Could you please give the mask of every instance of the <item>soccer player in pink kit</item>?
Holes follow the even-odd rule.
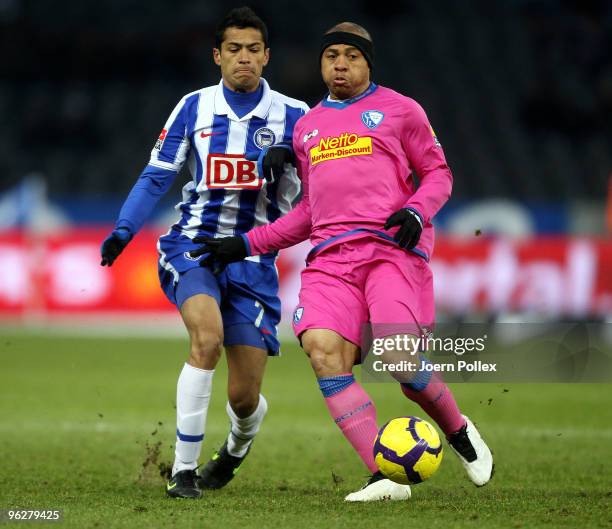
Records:
[[[452,177],[441,147],[423,109],[413,100],[370,81],[374,50],[368,32],[356,24],[344,22],[325,33],[320,54],[322,75],[330,94],[297,122],[292,142],[304,193],[301,201],[287,216],[237,237],[207,240],[198,253],[211,252],[208,261],[215,260],[221,266],[242,258],[288,247],[309,238],[314,246],[307,259],[299,299],[293,320],[294,330],[309,357],[331,416],[373,475],[363,488],[346,496],[347,502],[410,498],[410,488],[385,479],[375,466],[372,449],[378,430],[375,405],[351,372],[358,360],[363,326],[371,321],[374,338],[404,333],[432,326],[434,319],[433,281],[428,262],[433,250],[434,229],[430,221],[451,195]],[[438,424],[472,480],[478,487],[487,483],[492,476],[492,454],[471,421],[461,413],[450,390],[436,374],[422,370],[401,385],[402,392],[421,407]],[[416,187],[410,174],[415,171],[421,183]]]

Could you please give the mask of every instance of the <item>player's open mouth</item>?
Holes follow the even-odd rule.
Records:
[[[348,84],[348,80],[344,78],[334,78],[333,83],[334,85],[339,86],[343,86]]]

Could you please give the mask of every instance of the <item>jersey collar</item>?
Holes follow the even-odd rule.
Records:
[[[226,115],[233,121],[247,121],[254,116],[264,119],[267,117],[272,101],[271,91],[267,82],[263,77],[259,80],[263,87],[263,92],[260,100],[256,107],[249,113],[240,118],[238,118],[226,100],[223,93],[223,78],[219,83],[218,87],[215,94],[214,103],[214,115]]]
[[[350,99],[344,100],[333,100],[329,99],[329,92],[325,97],[322,102],[321,101],[322,106],[339,109],[345,108],[352,104],[357,102],[363,99],[375,91],[379,87],[372,81],[369,86],[365,91],[358,95]]]

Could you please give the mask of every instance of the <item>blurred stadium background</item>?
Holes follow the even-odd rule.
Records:
[[[319,35],[332,24],[348,18],[366,26],[374,37],[377,53],[375,80],[413,97],[423,105],[444,147],[455,178],[453,198],[437,217],[439,238],[433,263],[439,314],[454,316],[516,312],[562,319],[608,320],[612,314],[612,206],[612,3],[604,1],[514,0],[456,2],[390,1],[383,3],[359,1],[349,4],[314,0],[287,6],[281,2],[250,2],[268,24],[271,36],[271,62],[264,74],[274,88],[314,105],[325,94],[316,63]],[[107,333],[111,320],[121,332],[183,331],[177,315],[157,284],[155,240],[172,223],[184,174],[162,202],[145,230],[138,236],[111,270],[99,267],[99,243],[111,228],[122,202],[148,158],[149,152],[170,110],[183,94],[217,82],[220,74],[210,58],[215,25],[232,5],[186,0],[177,5],[157,0],[146,2],[107,0],[93,3],[70,0],[0,0],[0,42],[3,52],[0,80],[0,259],[4,271],[0,280],[0,325],[14,327],[66,326],[74,331],[98,323]],[[295,304],[304,246],[285,252],[279,262],[286,322]]]
[[[453,393],[495,449],[496,477],[484,490],[468,485],[458,461],[448,454],[437,477],[417,489],[409,506],[386,503],[348,510],[340,499],[362,482],[364,469],[330,421],[303,353],[284,323],[283,358],[269,362],[264,391],[272,407],[253,453],[236,483],[195,503],[162,501],[162,477],[173,457],[175,381],[187,349],[187,337],[177,313],[158,287],[155,242],[173,220],[184,174],[158,207],[152,219],[111,269],[100,267],[99,244],[112,227],[123,200],[142,169],[167,116],[182,94],[218,82],[220,73],[211,60],[214,26],[233,5],[224,2],[105,0],[0,0],[0,275],[0,460],[0,508],[62,508],[66,527],[220,527],[363,528],[395,526],[410,513],[422,527],[606,527],[610,525],[612,409],[608,384],[453,384]],[[314,105],[325,94],[316,61],[320,34],[333,24],[348,18],[369,28],[377,49],[375,80],[416,99],[424,106],[443,145],[455,178],[453,197],[437,217],[438,238],[433,262],[438,315],[464,321],[510,315],[516,321],[592,321],[607,341],[596,341],[600,350],[612,351],[612,205],[612,3],[606,0],[330,1],[283,2],[271,0],[249,2],[270,26],[272,59],[264,74],[274,88]],[[227,433],[224,361],[219,363],[202,458],[218,447]],[[306,245],[283,252],[279,261],[285,322],[291,321]],[[421,413],[388,384],[368,384],[381,422],[402,413]]]

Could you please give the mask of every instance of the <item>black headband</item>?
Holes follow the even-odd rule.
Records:
[[[326,48],[334,44],[344,44],[353,46],[360,50],[366,60],[371,71],[373,70],[374,54],[374,50],[372,42],[369,40],[353,33],[338,31],[324,34],[321,44],[319,58],[319,62]]]

